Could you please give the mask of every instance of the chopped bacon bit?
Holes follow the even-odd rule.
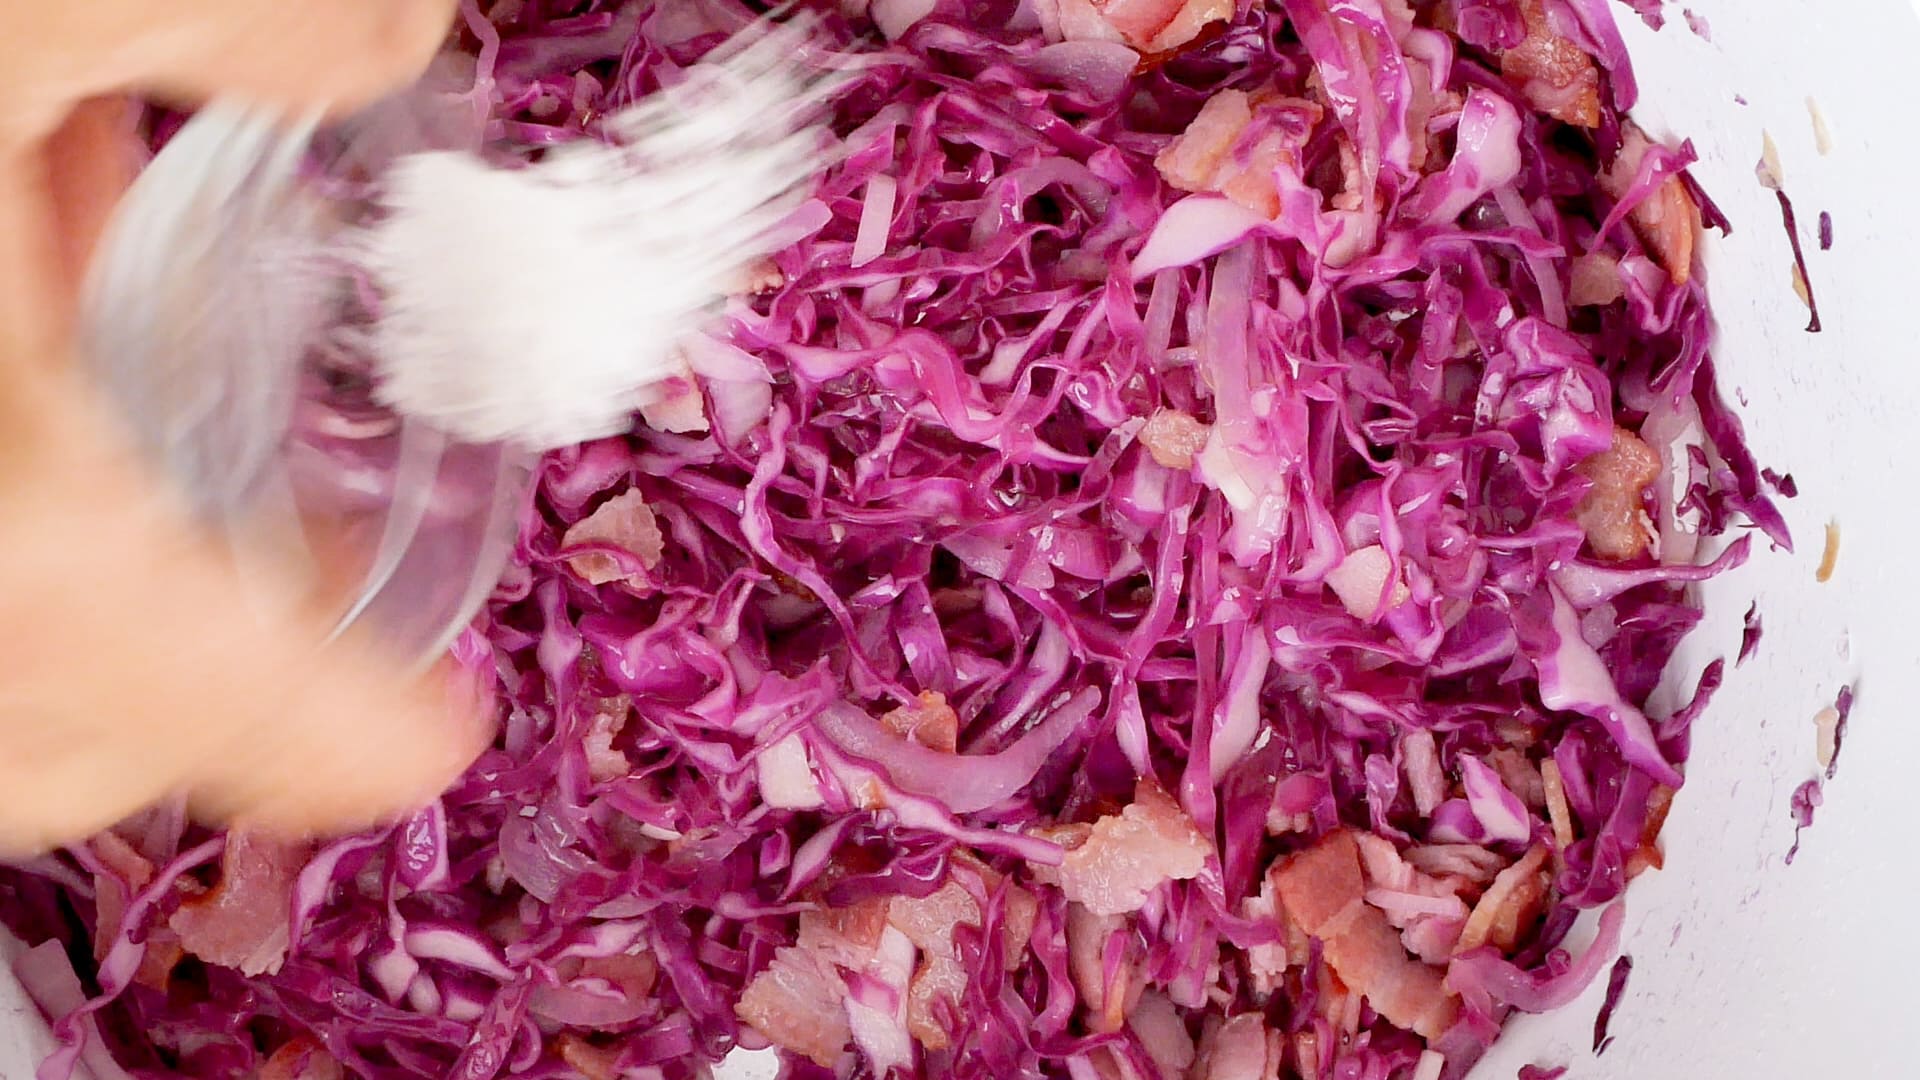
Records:
[[[659,969],[657,960],[651,952],[639,951],[584,959],[580,965],[578,977],[600,979],[618,988],[630,999],[643,999],[650,993],[657,980]]]
[[[1297,161],[1297,154],[1325,113],[1316,102],[1275,96],[1251,96],[1241,91],[1226,89],[1208,100],[1187,128],[1156,155],[1156,166],[1169,185],[1185,191],[1219,193],[1262,216],[1271,217],[1279,212],[1279,194],[1274,178],[1275,170]],[[1250,146],[1245,139],[1249,131],[1260,132]],[[1256,110],[1262,123],[1253,123]]]
[[[1619,274],[1618,261],[1611,256],[1601,252],[1591,252],[1572,259],[1567,301],[1574,306],[1604,306],[1618,301],[1624,294],[1624,285]]]
[[[1266,218],[1276,217],[1280,210],[1280,195],[1274,176],[1276,170],[1294,160],[1295,152],[1283,133],[1269,132],[1258,140],[1247,154],[1244,166],[1238,167],[1225,176],[1219,187],[1219,192],[1234,202]]]
[[[606,703],[614,707],[598,709],[593,717],[584,744],[589,774],[594,783],[602,783],[627,776],[631,773],[631,765],[624,753],[614,748],[613,739],[624,729],[630,704],[625,698]]]
[[[255,1080],[345,1080],[344,1068],[317,1040],[305,1035],[298,1035],[275,1051],[255,1074]]]
[[[1684,285],[1690,279],[1693,253],[1703,226],[1701,212],[1679,176],[1669,176],[1629,212],[1629,220],[1645,245],[1675,285]],[[1644,131],[1629,121],[1622,124],[1620,147],[1612,168],[1599,178],[1601,187],[1616,199],[1624,197],[1631,188],[1644,159],[1653,144]]]
[[[1542,778],[1538,769],[1524,753],[1511,747],[1503,747],[1485,754],[1485,762],[1500,778],[1504,785],[1530,808],[1537,810],[1544,807],[1544,791]]]
[[[1816,571],[1816,581],[1823,584],[1831,580],[1837,564],[1841,535],[1837,521],[1830,521],[1825,527],[1824,547],[1821,560]]]
[[[1439,762],[1435,738],[1430,730],[1420,728],[1406,731],[1401,735],[1400,744],[1405,771],[1416,809],[1423,816],[1429,816],[1447,798],[1447,783]]]
[[[850,969],[861,969],[872,957],[888,924],[890,907],[887,899],[871,898],[845,907],[819,908],[801,913],[798,924],[796,947],[819,955]]]
[[[555,1048],[563,1062],[589,1080],[619,1080],[622,1074],[619,1065],[620,1051],[616,1048],[598,1046],[573,1033],[563,1033],[556,1039]]]
[[[1183,470],[1191,469],[1197,455],[1207,442],[1211,428],[1185,412],[1161,408],[1152,415],[1140,431],[1140,440],[1154,461],[1167,468]]]
[[[1280,987],[1289,965],[1287,942],[1250,945],[1244,953],[1249,982],[1255,994],[1264,997]],[[1258,894],[1244,899],[1240,915],[1250,921],[1279,923],[1284,918],[1270,877],[1263,876]]]
[[[1193,192],[1213,190],[1218,175],[1229,162],[1235,144],[1251,121],[1252,111],[1249,96],[1243,91],[1223,90],[1207,100],[1188,127],[1156,155],[1156,167],[1168,184],[1178,189]]]
[[[1318,970],[1320,1001],[1319,1011],[1326,1019],[1331,1029],[1345,1039],[1357,1035],[1364,997],[1350,989],[1329,966],[1323,965]]]
[[[1575,469],[1593,485],[1577,509],[1576,517],[1594,553],[1604,560],[1621,561],[1636,558],[1646,551],[1654,536],[1644,504],[1644,491],[1661,476],[1661,460],[1655,451],[1632,432],[1616,426],[1610,448],[1583,460]]]
[[[1431,1039],[1439,1037],[1458,1014],[1459,1000],[1446,992],[1440,972],[1409,957],[1387,917],[1364,901],[1365,884],[1359,848],[1352,833],[1342,830],[1331,833],[1315,845],[1275,865],[1269,870],[1284,908],[1305,931],[1321,941],[1324,958],[1343,982],[1365,997],[1377,1012],[1394,1024]]]
[[[1455,879],[1476,886],[1483,886],[1491,882],[1506,863],[1501,856],[1482,847],[1468,844],[1431,844],[1411,847],[1402,856],[1409,864],[1434,877],[1444,879]]]
[[[1110,976],[1105,963],[1110,941],[1117,934],[1130,934],[1128,920],[1121,916],[1095,914],[1079,903],[1068,905],[1066,932],[1070,973],[1088,1013],[1088,1028],[1098,1034],[1119,1030],[1144,986],[1134,975],[1131,942],[1127,942],[1124,956]]]
[[[1489,943],[1509,953],[1541,915],[1551,881],[1546,865],[1550,853],[1546,847],[1535,846],[1519,861],[1499,874],[1475,907],[1461,933],[1455,952],[1462,953]]]
[[[1455,896],[1457,888],[1424,873],[1405,862],[1392,841],[1372,833],[1361,833],[1354,836],[1366,879],[1375,887],[1415,895],[1439,898]]]
[[[1177,1008],[1169,997],[1159,991],[1146,990],[1129,1016],[1128,1024],[1148,1054],[1160,1068],[1162,1076],[1176,1077],[1185,1075],[1196,1059],[1195,1045]]]
[[[923,898],[894,897],[887,909],[887,918],[891,925],[900,930],[918,947],[930,953],[954,954],[953,931],[961,924],[977,927],[982,923],[979,906],[964,886],[950,877],[936,891]]]
[[[1135,801],[1117,815],[1103,817],[1093,824],[1085,843],[1066,853],[1060,868],[1061,887],[1067,898],[1085,905],[1093,913],[1105,915],[1122,914],[1138,910],[1155,888],[1168,881],[1190,879],[1199,875],[1212,848],[1185,813],[1155,782],[1144,778],[1137,784]]]
[[[1387,589],[1389,576],[1393,570],[1390,557],[1380,545],[1370,545],[1351,552],[1325,576],[1325,583],[1331,588],[1347,611],[1356,618],[1366,621],[1405,602],[1410,595],[1409,589],[1397,576],[1393,579],[1390,594]],[[1384,606],[1382,600],[1383,593],[1387,593]]]
[[[784,286],[786,282],[785,273],[769,258],[759,258],[742,268],[728,291],[736,295],[762,295],[773,292]]]
[[[1658,838],[1670,809],[1676,790],[1665,785],[1656,785],[1649,794],[1646,818],[1643,823],[1640,844],[1628,857],[1625,868],[1626,875],[1631,880],[1645,870],[1663,868],[1664,858],[1658,843]]]
[[[1194,1080],[1271,1080],[1278,1075],[1281,1062],[1260,1013],[1243,1013],[1232,1017],[1204,1034],[1191,1075]]]
[[[1543,760],[1540,768],[1547,811],[1554,836],[1558,855],[1563,854],[1575,839],[1575,831],[1562,777],[1556,761],[1550,757]]]
[[[934,1001],[944,998],[951,1003],[959,1002],[967,984],[966,972],[957,959],[946,955],[931,954],[922,960],[910,986],[908,998],[908,1033],[928,1050],[943,1050],[951,1044],[946,1028],[938,1021]]]
[[[1500,56],[1501,73],[1519,88],[1529,104],[1566,123],[1588,128],[1597,127],[1601,120],[1600,73],[1594,59],[1572,42],[1555,33],[1541,0],[1520,0],[1519,8],[1527,30],[1526,38]]]
[[[115,875],[94,875],[96,902],[94,950],[96,960],[103,959],[117,939],[121,920],[134,892],[144,889],[152,880],[155,868],[149,860],[115,832],[105,831],[89,842],[93,852]],[[169,975],[182,953],[176,936],[165,927],[154,927],[148,935],[147,950],[135,981],[164,990]]]
[[[1409,164],[1417,172],[1424,172],[1429,161],[1437,161],[1445,155],[1438,134],[1430,130],[1435,116],[1451,116],[1461,109],[1464,99],[1460,93],[1450,89],[1434,90],[1431,68],[1423,61],[1410,56],[1405,59],[1413,93],[1408,103],[1407,128],[1411,141]]]
[[[1310,1028],[1297,1033],[1294,1037],[1294,1068],[1299,1074],[1302,1080],[1320,1080],[1324,1064],[1321,1058],[1319,1040],[1316,1032]]]
[[[1457,879],[1446,881],[1423,873],[1405,862],[1391,840],[1369,833],[1355,835],[1369,887],[1364,895],[1367,903],[1382,911],[1389,923],[1402,931],[1401,937],[1408,950],[1428,963],[1443,963],[1452,955],[1452,947],[1468,916],[1468,908],[1457,894],[1463,883]]]
[[[1092,4],[1108,26],[1119,33],[1127,43],[1142,51],[1156,53],[1173,50],[1192,42],[1209,23],[1229,19],[1234,13],[1233,0],[1092,0]]]
[[[704,397],[695,381],[690,365],[682,357],[677,375],[655,384],[648,392],[650,398],[639,405],[644,423],[655,430],[674,433],[704,432],[708,430]]]
[[[1329,930],[1336,931],[1352,916],[1363,901],[1365,885],[1358,845],[1350,832],[1338,829],[1314,845],[1276,865],[1271,872],[1275,890],[1289,916],[1310,935],[1321,938]]]
[[[664,553],[664,539],[656,518],[639,491],[630,489],[613,497],[568,529],[562,539],[563,549],[591,543],[607,544],[629,551],[648,569],[656,568]],[[617,559],[603,554],[589,553],[568,558],[568,566],[588,584],[597,585],[624,581],[639,584],[641,579],[622,570]]]
[[[1464,917],[1427,916],[1414,919],[1401,933],[1401,938],[1408,951],[1426,963],[1438,965],[1447,963],[1454,952],[1466,921]]]
[[[801,946],[778,949],[771,965],[748,983],[734,1009],[739,1018],[775,1045],[808,1058],[824,1068],[832,1068],[853,1036],[843,1004],[845,985],[830,964]]]
[[[306,847],[289,845],[237,830],[229,833],[223,857],[219,883],[205,894],[184,900],[168,922],[186,951],[207,962],[233,968],[248,976],[276,973],[284,962],[289,942],[289,921],[292,889],[306,858]]]
[[[948,703],[944,694],[932,691],[923,691],[909,704],[892,710],[882,716],[880,721],[891,730],[913,742],[944,753],[957,753],[959,717]]]
[[[1120,43],[1125,42],[1120,32],[1102,17],[1093,0],[1035,0],[1034,8],[1049,39],[1072,41],[1106,41]]]

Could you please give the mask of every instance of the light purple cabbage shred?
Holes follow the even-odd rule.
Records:
[[[27,941],[70,940],[104,1038],[133,1076],[245,1076],[298,1035],[363,1077],[575,1076],[562,1048],[591,1047],[607,1076],[692,1078],[734,1048],[767,1045],[734,1008],[809,913],[934,891],[965,854],[1007,881],[975,897],[984,922],[952,931],[966,989],[936,1011],[950,1037],[940,1050],[871,1030],[830,1068],[785,1054],[787,1077],[873,1076],[877,1057],[912,1075],[978,1078],[1173,1076],[1166,1048],[1249,1010],[1280,1034],[1282,1076],[1410,1077],[1427,1044],[1364,1007],[1339,1014],[1319,942],[1267,989],[1255,988],[1249,951],[1288,940],[1271,911],[1249,906],[1270,866],[1338,826],[1372,831],[1405,852],[1445,840],[1499,868],[1536,843],[1554,848],[1551,895],[1510,950],[1486,946],[1453,958],[1445,975],[1465,1011],[1436,1047],[1459,1076],[1511,1012],[1571,1001],[1612,955],[1627,878],[1642,868],[1720,665],[1679,713],[1646,712],[1647,697],[1698,615],[1684,584],[1745,559],[1745,539],[1708,569],[1597,561],[1573,518],[1589,483],[1573,466],[1605,447],[1616,425],[1671,431],[1672,516],[1707,537],[1755,524],[1779,547],[1789,538],[1715,379],[1703,280],[1674,286],[1628,227],[1597,231],[1615,204],[1597,185],[1635,90],[1611,12],[1601,0],[1550,2],[1557,24],[1603,62],[1602,124],[1589,133],[1537,114],[1488,59],[1522,24],[1506,0],[1458,0],[1465,43],[1433,33],[1489,134],[1465,148],[1444,132],[1426,181],[1406,169],[1407,67],[1374,1],[1242,3],[1224,33],[1141,73],[1112,45],[1046,45],[1023,4],[944,0],[892,45],[861,17],[827,16],[827,45],[866,57],[834,111],[847,151],[798,215],[776,289],[731,302],[707,345],[701,403],[714,433],[651,430],[551,454],[525,519],[518,560],[460,655],[499,697],[501,738],[443,800],[402,825],[330,844],[308,858],[291,898],[292,956],[272,975],[186,961],[165,992],[129,981],[189,879],[210,879],[219,838],[149,815],[140,840],[163,870],[140,891],[83,845],[0,877],[0,913]],[[758,14],[732,0],[663,3],[528,0],[466,11],[495,138],[530,152],[581,136],[601,115],[653,90]],[[1117,813],[1143,774],[1175,797],[1211,849],[1197,878],[1160,883],[1108,944],[1104,965],[1152,988],[1159,1038],[1093,1030],[1063,929],[1077,917],[1049,875],[1062,851],[1035,829]],[[1137,281],[1133,262],[1181,194],[1160,181],[1152,158],[1218,89],[1345,94],[1304,144],[1303,193],[1264,225],[1189,199],[1194,231],[1160,230],[1174,254]],[[561,534],[615,493],[639,491],[665,535],[658,566],[602,545],[630,580],[591,587],[570,568]],[[1375,176],[1377,241],[1341,268],[1322,263],[1344,142]],[[961,758],[901,740],[875,718],[925,692],[943,693],[958,715]],[[1212,444],[1193,469],[1160,466],[1139,442],[1140,423],[1163,408],[1212,424]],[[768,805],[759,757],[793,734],[821,795],[812,810]],[[1324,584],[1349,553],[1378,544],[1396,580],[1359,619]],[[1594,249],[1622,261],[1625,298],[1564,313],[1570,257]],[[583,957],[651,956],[659,975],[644,997],[575,975]],[[882,254],[850,266],[864,202],[877,177],[897,184]],[[886,1017],[902,986],[875,967],[837,972],[849,998]],[[98,968],[86,944],[107,886],[137,895]],[[1038,900],[1031,944],[1010,958],[995,947],[1017,891]],[[1557,767],[1575,839],[1558,847],[1538,782],[1545,761]],[[1576,959],[1558,947],[1580,912],[1601,910],[1601,943]],[[1512,183],[1481,191],[1506,138],[1522,164]],[[1644,176],[1685,165],[1686,151],[1658,150]],[[1431,736],[1438,774],[1407,754]],[[1442,785],[1430,814],[1415,803],[1423,782]]]

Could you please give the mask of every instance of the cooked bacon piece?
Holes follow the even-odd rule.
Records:
[[[908,1032],[930,1050],[948,1046],[948,1034],[938,1021],[934,1002],[942,996],[957,1007],[969,975],[959,960],[954,931],[963,924],[977,929],[985,925],[982,911],[968,885],[982,889],[989,897],[1005,888],[1004,910],[999,924],[1004,963],[1015,965],[1026,950],[1038,912],[1038,901],[1024,889],[1006,882],[1004,877],[966,852],[955,852],[948,880],[924,898],[897,896],[882,903],[883,923],[902,933],[921,953],[909,990],[907,1016]],[[877,945],[879,930],[874,929],[870,914],[860,913],[846,935]]]
[[[1322,941],[1323,955],[1341,981],[1366,998],[1376,1011],[1393,1023],[1430,1039],[1439,1037],[1457,1015],[1459,1002],[1445,990],[1440,972],[1409,957],[1384,914],[1364,902],[1365,884],[1359,848],[1352,833],[1343,830],[1330,833],[1314,846],[1279,863],[1269,870],[1285,910],[1307,933]]]
[[[1268,995],[1280,987],[1290,961],[1287,944],[1284,940],[1280,942],[1251,945],[1244,954],[1250,984],[1256,995]],[[1243,901],[1241,912],[1242,918],[1258,922],[1272,921],[1284,925],[1284,918],[1270,877],[1263,876],[1258,893]]]
[[[887,919],[919,948],[931,954],[954,955],[953,934],[960,924],[980,928],[984,920],[979,906],[966,886],[950,877],[942,886],[924,898],[895,897],[889,902]],[[1038,903],[1032,894],[1014,884],[1007,887],[1002,946],[1005,959],[1011,964],[1025,951],[1037,915]],[[966,855],[955,856],[956,872],[975,876],[989,894],[1000,888],[1005,879],[990,868]]]
[[[1593,58],[1572,42],[1555,33],[1541,0],[1518,0],[1527,31],[1525,39],[1500,57],[1502,75],[1517,86],[1530,105],[1564,122],[1586,128],[1597,127],[1601,120],[1600,71]]]
[[[1364,897],[1369,905],[1381,910],[1390,924],[1401,930],[1401,940],[1408,950],[1427,963],[1442,964],[1452,955],[1454,943],[1468,917],[1469,909],[1457,894],[1462,883],[1429,876],[1406,863],[1391,841],[1368,832],[1355,835],[1369,886]]]
[[[786,279],[783,271],[770,259],[764,257],[755,260],[743,267],[729,284],[728,292],[733,295],[762,295],[776,291],[785,285]]]
[[[864,967],[871,958],[888,924],[889,900],[872,898],[841,908],[820,908],[802,913],[799,918],[796,946],[847,968],[856,969]]]
[[[1043,26],[1055,29],[1063,40],[1119,40],[1149,55],[1174,51],[1194,41],[1209,24],[1231,18],[1234,12],[1233,0],[1036,0]]]
[[[621,1072],[618,1066],[619,1052],[616,1048],[600,1046],[572,1033],[563,1033],[555,1040],[555,1048],[564,1063],[589,1080],[619,1080]]]
[[[631,707],[630,701],[624,697],[604,701],[593,717],[584,744],[590,778],[598,784],[630,775],[631,764],[623,752],[613,747],[613,739],[624,729]]]
[[[1512,747],[1501,747],[1485,754],[1485,762],[1499,777],[1502,783],[1528,807],[1535,810],[1543,809],[1545,805],[1544,786],[1540,771],[1524,753]]]
[[[656,518],[639,491],[630,489],[615,496],[567,529],[562,539],[563,549],[591,543],[612,545],[630,552],[649,570],[657,566],[664,552],[664,538]],[[590,585],[639,580],[622,570],[617,559],[600,553],[589,553],[568,558],[568,566]]]
[[[1643,555],[1654,538],[1653,527],[1644,505],[1643,491],[1660,477],[1662,465],[1658,454],[1632,432],[1616,426],[1609,449],[1590,456],[1575,467],[1593,485],[1576,510],[1576,518],[1595,554],[1606,561],[1623,561]]]
[[[631,998],[643,998],[651,991],[657,980],[659,969],[657,960],[650,951],[640,951],[584,959],[580,966],[579,977],[601,979],[618,988]]]
[[[1103,817],[1094,823],[1084,843],[1066,853],[1060,868],[1061,887],[1068,899],[1085,905],[1092,913],[1103,915],[1123,914],[1140,909],[1151,891],[1167,881],[1191,879],[1199,874],[1211,849],[1184,811],[1152,781],[1144,778],[1137,784],[1135,801],[1118,814]]]
[[[1572,260],[1567,298],[1569,303],[1576,306],[1604,306],[1618,301],[1624,294],[1624,286],[1621,280],[1617,260],[1605,253],[1595,252],[1578,256]]]
[[[1156,168],[1172,187],[1191,192],[1214,190],[1221,170],[1229,164],[1234,146],[1253,118],[1249,94],[1238,90],[1223,90],[1208,99],[1184,131],[1158,153],[1155,160]]]
[[[1409,730],[1401,736],[1400,743],[1405,772],[1416,809],[1423,816],[1429,816],[1447,797],[1448,785],[1441,766],[1434,736],[1431,731],[1423,728]]]
[[[778,949],[770,966],[748,983],[734,1009],[739,1018],[777,1046],[806,1057],[824,1068],[832,1068],[853,1036],[844,1006],[845,985],[828,961],[802,946]]]
[[[1325,576],[1325,581],[1351,615],[1362,620],[1370,620],[1384,610],[1389,610],[1405,602],[1410,595],[1408,587],[1396,575],[1389,591],[1388,582],[1392,569],[1391,559],[1383,548],[1377,544],[1359,548],[1351,552]]]
[[[1549,756],[1542,763],[1540,768],[1548,817],[1554,834],[1557,854],[1564,855],[1565,850],[1576,840],[1571,812],[1567,801],[1564,784],[1556,761]]]
[[[1408,864],[1436,878],[1449,881],[1462,894],[1477,893],[1479,888],[1489,884],[1506,864],[1501,856],[1480,846],[1468,844],[1430,844],[1411,847],[1402,855]]]
[[[117,876],[95,875],[96,919],[93,944],[96,960],[103,959],[116,941],[121,921],[134,893],[145,888],[153,879],[155,868],[151,862],[116,832],[105,831],[89,842],[93,852]],[[134,983],[165,991],[172,972],[184,953],[177,935],[166,925],[152,925],[147,929],[142,960],[133,977]],[[188,891],[187,882],[175,883],[182,892]]]
[[[923,690],[913,702],[890,711],[881,717],[881,722],[891,730],[911,741],[935,750],[947,753],[957,753],[958,716],[948,703],[943,693]]]
[[[1500,873],[1475,907],[1460,935],[1454,952],[1459,953],[1490,943],[1504,951],[1511,951],[1541,914],[1551,881],[1551,875],[1546,868],[1549,852],[1544,846],[1534,846],[1521,860]]]
[[[1676,790],[1665,785],[1656,785],[1649,794],[1647,816],[1643,824],[1640,844],[1628,857],[1625,868],[1626,877],[1631,880],[1647,869],[1660,869],[1664,866],[1663,854],[1658,843],[1658,838],[1671,807]]]
[[[1186,129],[1156,155],[1156,166],[1170,186],[1191,192],[1216,192],[1267,218],[1279,212],[1279,194],[1274,170],[1292,164],[1325,113],[1321,106],[1313,101],[1224,90],[1209,99]]]
[[[1679,176],[1669,176],[1629,212],[1629,220],[1644,244],[1676,285],[1685,285],[1691,276],[1693,252],[1703,226],[1701,212]],[[1643,130],[1629,121],[1622,123],[1620,148],[1611,169],[1599,177],[1602,189],[1618,200],[1628,194],[1652,143]]]
[[[1160,409],[1151,416],[1140,431],[1140,441],[1155,462],[1167,468],[1183,470],[1191,469],[1196,457],[1207,441],[1211,429],[1187,413],[1176,410]]]
[[[254,1080],[345,1080],[344,1068],[320,1043],[308,1036],[300,1035],[295,1037],[275,1051],[261,1067]]]
[[[1185,1075],[1196,1059],[1196,1048],[1179,1011],[1169,997],[1159,991],[1149,990],[1143,993],[1128,1018],[1128,1026],[1160,1069],[1163,1076],[1176,1077]]]
[[[909,989],[907,1017],[909,1034],[929,1050],[945,1049],[951,1044],[946,1028],[939,1021],[935,1003],[941,999],[955,1005],[960,1001],[967,984],[967,973],[958,960],[948,955],[931,954],[921,960]]]
[[[1131,935],[1128,920],[1120,915],[1097,915],[1079,904],[1069,904],[1066,931],[1070,973],[1088,1014],[1087,1023],[1090,1030],[1100,1034],[1119,1030],[1143,989],[1143,983],[1137,976],[1131,940],[1124,940],[1120,946],[1111,945],[1115,935]],[[1106,962],[1109,949],[1121,948],[1121,960],[1110,974]]]
[[[1260,1013],[1243,1013],[1232,1017],[1203,1035],[1191,1076],[1193,1080],[1275,1080],[1280,1074],[1284,1045],[1283,1037],[1268,1031]]]
[[[1326,1063],[1322,1061],[1319,1036],[1314,1029],[1309,1028],[1294,1035],[1294,1055],[1295,1068],[1302,1080],[1321,1080],[1323,1069]]]
[[[288,946],[292,889],[308,853],[304,846],[289,845],[236,830],[228,835],[218,883],[207,893],[184,900],[168,922],[184,949],[201,960],[235,969],[248,976],[276,973],[285,959]]]

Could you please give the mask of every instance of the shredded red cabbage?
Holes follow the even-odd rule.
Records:
[[[1612,1040],[1609,1031],[1612,1016],[1625,990],[1633,965],[1631,957],[1623,954],[1615,962],[1610,970],[1604,999],[1595,1020],[1591,1051],[1597,1056],[1603,1053]]]
[[[1687,585],[1748,555],[1701,540],[1750,527],[1789,545],[1772,493],[1716,387],[1698,229],[1725,222],[1684,173],[1691,151],[1651,145],[1623,116],[1636,91],[1612,14],[1601,0],[871,0],[828,12],[821,52],[862,52],[833,117],[846,151],[791,222],[786,245],[687,351],[689,371],[631,433],[547,458],[513,569],[457,655],[498,697],[501,737],[443,800],[391,828],[309,849],[204,833],[167,808],[0,878],[0,915],[28,941],[66,941],[92,1000],[58,1025],[66,1046],[41,1075],[59,1080],[93,1029],[134,1076],[693,1078],[734,1049],[778,1046],[786,1077],[1461,1076],[1512,1012],[1564,1005],[1613,958],[1626,882],[1660,862],[1658,834],[1720,664],[1679,712],[1648,711],[1648,696],[1700,615]],[[592,133],[597,118],[653,90],[758,16],[736,0],[469,2],[461,39],[496,139],[527,153]],[[1560,946],[1581,912],[1600,912],[1601,939],[1576,958]]]

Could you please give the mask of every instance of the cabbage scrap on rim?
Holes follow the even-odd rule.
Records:
[[[859,54],[833,108],[842,153],[708,332],[685,345],[686,372],[625,435],[550,454],[524,521],[518,562],[456,655],[496,696],[501,737],[443,799],[396,826],[313,848],[203,831],[166,808],[0,878],[0,913],[35,948],[21,968],[64,1042],[41,1076],[63,1078],[75,1060],[137,1076],[701,1078],[731,1050],[776,1047],[788,1078],[1457,1078],[1514,1012],[1563,1006],[1612,961],[1627,881],[1662,860],[1657,838],[1721,664],[1677,711],[1649,710],[1648,696],[1700,613],[1686,587],[1745,560],[1754,530],[1784,548],[1788,533],[1716,383],[1697,234],[1725,222],[1685,172],[1691,150],[1660,145],[1626,119],[1636,86],[1609,8],[1593,0],[854,0],[827,8],[815,64]],[[666,83],[763,13],[736,0],[469,0],[460,37],[497,138],[527,154],[593,133],[597,119]],[[1581,912],[1598,912],[1599,940],[1583,951],[1563,945]]]

